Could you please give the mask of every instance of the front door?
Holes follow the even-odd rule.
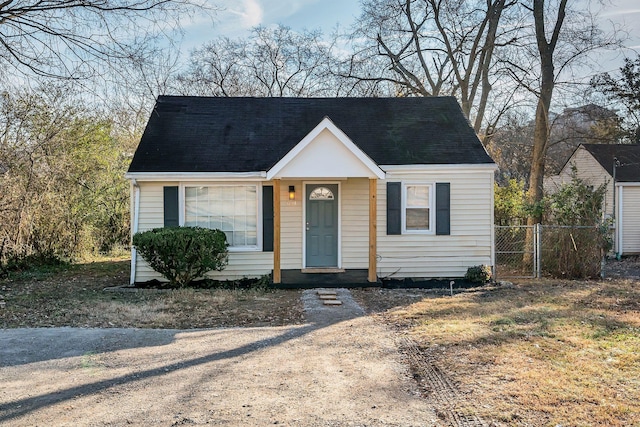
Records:
[[[305,193],[306,205],[306,268],[338,267],[338,184],[307,184]]]

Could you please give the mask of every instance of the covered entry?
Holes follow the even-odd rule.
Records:
[[[267,178],[274,182],[274,260],[273,283],[281,283],[282,251],[291,253],[291,246],[296,244],[296,231],[289,227],[296,222],[291,220],[297,201],[281,200],[280,180],[302,183],[301,202],[298,220],[302,222],[302,231],[299,264],[295,269],[299,272],[326,272],[331,269],[334,274],[345,273],[343,264],[341,218],[342,202],[358,203],[365,208],[362,218],[367,225],[362,234],[365,252],[360,255],[357,263],[364,268],[369,282],[376,282],[376,206],[377,180],[385,178],[385,173],[342,132],[329,118],[325,117],[310,133],[267,172]],[[343,200],[340,190],[347,180],[356,178],[369,180],[368,189],[360,187],[366,198],[357,197]],[[283,261],[289,264],[288,272],[294,270],[290,257]],[[287,217],[283,223],[281,211],[284,207]],[[289,237],[283,238],[283,232]]]

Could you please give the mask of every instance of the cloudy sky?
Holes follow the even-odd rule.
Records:
[[[361,3],[357,0],[221,0],[226,10],[219,14],[216,31],[224,33],[237,33],[257,25],[269,25],[281,23],[296,29],[306,28],[310,29],[321,28],[327,32],[338,22],[345,26],[350,25],[355,17],[359,14]]]
[[[215,14],[213,26],[211,20],[198,20],[186,25],[187,32],[183,48],[187,52],[216,36],[223,35],[233,38],[246,35],[249,29],[258,25],[268,25],[283,24],[295,30],[310,29],[321,29],[328,35],[337,24],[346,30],[360,13],[360,0],[206,0],[213,4],[222,6],[224,10]],[[629,34],[629,39],[625,44],[630,50],[614,55],[606,55],[612,59],[610,64],[603,64],[604,71],[613,71],[620,67],[624,56],[636,58],[635,51],[640,52],[640,0],[605,0],[600,13],[602,28],[607,28],[611,22],[624,26]],[[577,0],[585,3],[589,0]],[[601,4],[592,0],[592,4]]]

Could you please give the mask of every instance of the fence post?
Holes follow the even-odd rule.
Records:
[[[536,270],[535,271],[535,277],[540,280],[541,277],[541,261],[542,241],[541,236],[542,232],[542,228],[541,224],[536,224],[534,234],[535,234],[535,238],[534,253]]]

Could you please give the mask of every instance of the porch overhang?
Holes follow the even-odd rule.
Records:
[[[360,178],[385,179],[385,172],[340,129],[326,116],[312,131],[307,134],[304,138],[267,172],[266,179],[320,179],[341,177],[346,178]]]

